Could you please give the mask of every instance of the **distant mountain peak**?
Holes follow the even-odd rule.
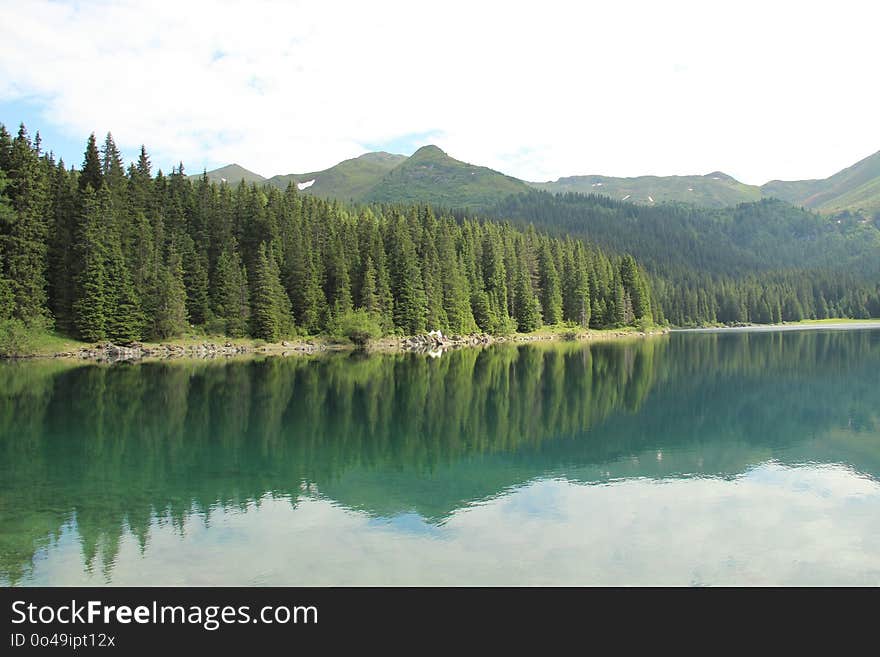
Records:
[[[416,150],[411,157],[417,159],[427,157],[435,157],[439,156],[444,157],[449,157],[447,153],[435,145],[426,145]]]
[[[357,157],[356,159],[369,162],[381,164],[393,163],[396,164],[401,162],[406,159],[406,156],[391,153],[384,151],[378,151],[365,153]]]
[[[251,171],[236,163],[233,163],[214,170],[188,176],[193,179],[201,178],[205,174],[210,181],[221,183],[225,182],[231,185],[236,185],[242,180],[249,184],[252,183],[261,183],[267,181],[264,177]]]
[[[713,180],[718,180],[732,182],[738,182],[735,178],[721,171],[714,171],[702,177]]]

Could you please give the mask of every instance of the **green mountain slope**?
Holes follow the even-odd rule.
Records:
[[[684,202],[705,207],[727,207],[743,202],[757,201],[762,197],[760,188],[742,183],[727,174],[718,171],[701,176],[648,176],[621,178],[596,175],[565,177],[552,182],[528,183],[535,188],[556,193],[574,192],[588,194],[599,194],[634,203],[650,205],[667,202]]]
[[[375,202],[424,202],[447,207],[487,207],[510,195],[526,191],[530,188],[522,181],[485,167],[476,166],[456,160],[435,146],[425,146],[385,175],[366,195],[363,200]]]
[[[342,200],[360,200],[381,180],[384,175],[407,159],[405,156],[382,152],[372,152],[347,160],[325,170],[300,174],[276,175],[267,182],[284,190],[291,182],[298,185],[303,192],[326,198]]]
[[[425,146],[409,157],[383,152],[368,153],[342,162],[325,170],[298,174],[279,175],[266,179],[234,163],[207,173],[211,181],[266,183],[284,189],[291,183],[297,184],[304,193],[326,198],[348,201],[383,202],[425,202],[447,207],[472,208],[488,208],[508,196],[533,189],[555,193],[574,193],[603,195],[615,200],[649,206],[671,203],[683,203],[704,208],[724,208],[768,198],[775,198],[827,214],[837,214],[848,210],[869,219],[880,216],[880,151],[825,179],[792,181],[773,180],[760,187],[745,184],[720,171],[695,176],[645,176],[626,178],[592,175],[564,177],[550,182],[526,182],[490,169],[455,160],[436,146]]]
[[[611,250],[632,253],[652,271],[664,273],[690,271],[739,276],[762,271],[799,268],[831,268],[862,272],[875,276],[880,272],[880,225],[855,217],[837,218],[798,208],[777,199],[765,199],[728,208],[708,209],[681,204],[667,204],[645,207],[594,195],[569,194],[559,195],[533,191],[528,194],[509,197],[487,213],[491,216],[531,223],[541,229],[582,237]]]
[[[236,185],[242,180],[247,183],[263,183],[267,179],[236,164],[231,164],[205,173],[210,181],[219,183],[226,182],[231,185]],[[194,179],[200,178],[203,174],[195,174],[188,177]]]
[[[835,174],[826,179],[801,181],[771,181],[760,188],[765,197],[776,197],[794,204],[816,209],[822,212],[835,213],[846,210],[871,214],[880,213],[880,150],[878,152]]]
[[[860,212],[880,218],[880,175],[878,177],[863,184],[856,188],[823,202],[819,207],[820,211],[836,213],[847,210]]]

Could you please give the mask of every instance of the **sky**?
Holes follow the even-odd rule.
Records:
[[[11,132],[22,122],[68,164],[80,166],[86,138],[94,131],[100,139],[109,131],[130,160],[144,143],[155,166],[167,171],[181,160],[190,174],[234,162],[265,176],[320,170],[373,149],[407,154],[433,142],[454,157],[537,182],[580,173],[618,176],[696,174],[720,170],[753,185],[776,179],[823,178],[880,149],[880,50],[877,45],[880,4],[873,2],[696,1],[538,2],[307,2],[83,2],[0,0],[0,120]]]

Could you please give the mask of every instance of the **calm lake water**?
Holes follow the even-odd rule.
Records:
[[[0,585],[159,584],[165,585],[644,584],[880,584],[880,330],[681,334],[630,343],[505,346],[449,352],[438,358],[411,354],[364,356],[346,354],[248,361],[89,365],[57,361],[0,364]]]

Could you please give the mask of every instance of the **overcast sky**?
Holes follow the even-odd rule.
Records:
[[[880,10],[877,2],[675,2],[441,2],[189,2],[59,2],[0,0],[0,120],[13,130],[21,120],[69,163],[80,166],[85,139],[92,130],[101,137],[109,130],[129,156],[144,142],[156,165],[166,170],[180,159],[190,174],[234,162],[263,175],[318,170],[371,149],[406,153],[433,142],[455,157],[533,181],[589,173],[623,176],[726,172],[746,182],[824,177],[880,149]]]

